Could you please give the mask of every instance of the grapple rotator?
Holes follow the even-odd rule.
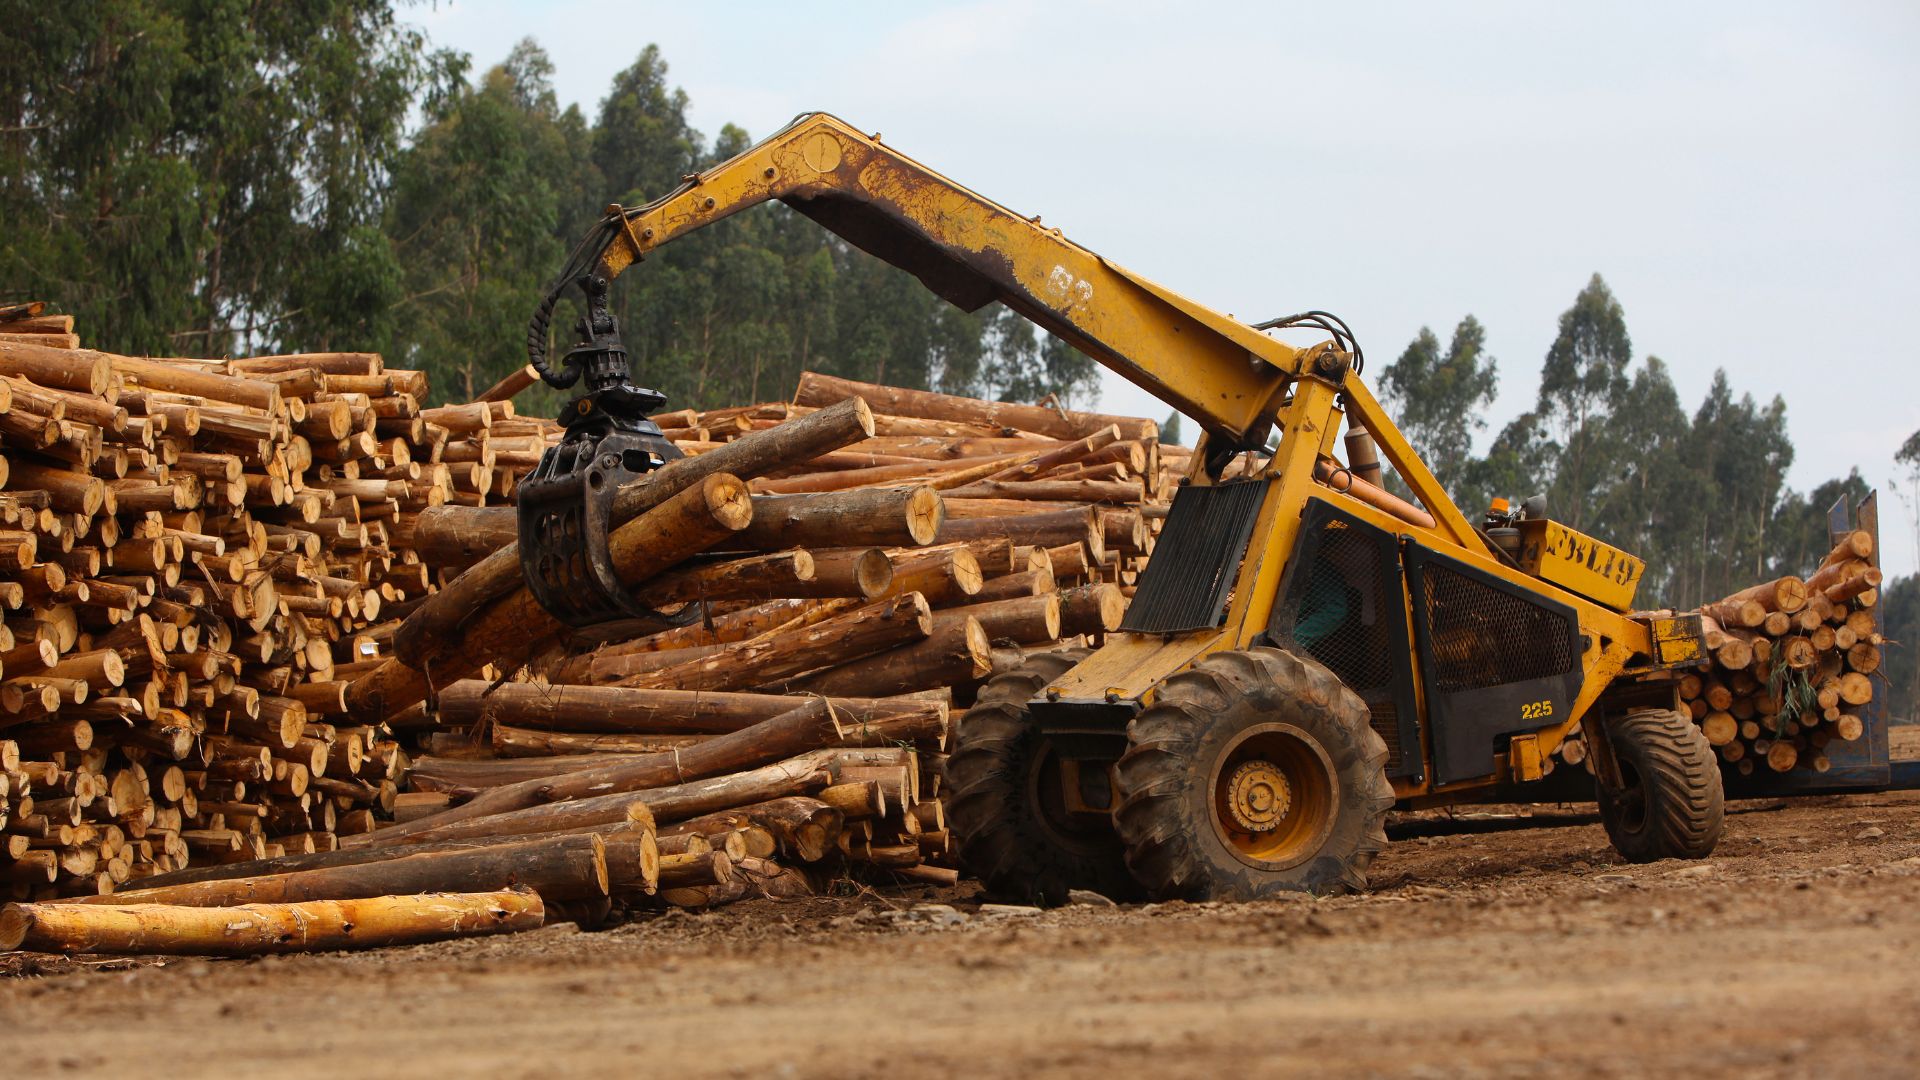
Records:
[[[622,486],[682,455],[647,416],[665,404],[664,394],[634,384],[616,320],[607,309],[608,280],[589,274],[577,282],[587,297],[587,311],[579,323],[580,342],[564,355],[561,372],[553,371],[537,351],[531,358],[544,381],[559,389],[582,386],[558,419],[566,431],[560,442],[546,450],[537,466],[517,488],[518,534],[526,582],[541,606],[568,626],[585,627],[621,619],[640,619],[668,626],[689,624],[698,614],[694,604],[669,617],[635,600],[619,580],[609,558],[608,536],[613,499]]]

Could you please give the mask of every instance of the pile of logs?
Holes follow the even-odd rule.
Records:
[[[1683,704],[1727,766],[1743,776],[1762,769],[1783,773],[1798,769],[1826,772],[1831,766],[1826,749],[1835,742],[1850,742],[1864,734],[1864,722],[1858,711],[1873,699],[1872,675],[1880,669],[1883,640],[1874,615],[1883,572],[1874,564],[1874,534],[1861,529],[1844,536],[1809,577],[1785,576],[1700,607],[1709,659],[1697,670],[1680,675],[1677,688]],[[1571,763],[1585,763],[1585,744],[1577,737],[1561,745],[1561,757]]]
[[[634,824],[644,815],[661,856],[658,889],[632,884],[613,901],[705,905],[748,896],[816,891],[845,875],[943,884],[957,880],[938,796],[950,721],[988,677],[1042,651],[1089,645],[1117,625],[1161,521],[1184,450],[1160,446],[1153,422],[875,386],[807,373],[793,401],[655,417],[686,457],[633,486],[616,506],[611,558],[620,577],[654,610],[687,610],[685,625],[628,624],[567,635],[521,589],[515,512],[449,502],[419,514],[409,542],[445,587],[394,634],[394,658],[353,690],[350,705],[407,733],[420,745],[393,827],[348,843],[378,850]],[[479,659],[492,659],[512,681],[470,677]]]
[[[420,511],[445,503],[482,504],[511,480],[462,461],[474,431],[513,421],[510,403],[427,410],[424,374],[385,368],[377,354],[329,353],[214,362],[118,356],[80,348],[71,316],[45,316],[34,303],[0,311],[0,640],[0,896],[31,898],[104,892],[190,865],[330,850],[342,835],[370,832],[392,804],[407,756],[382,727],[346,715],[347,681],[386,653],[393,628],[433,587],[428,569],[403,541]]]
[[[1118,624],[1187,452],[1159,445],[1153,422],[902,390],[806,374],[794,401],[658,417],[685,456],[621,491],[613,506],[610,562],[637,598],[671,617],[569,631],[534,601],[522,578],[511,499],[515,483],[562,434],[553,422],[516,417],[509,398],[533,380],[522,371],[470,404],[424,409],[425,380],[363,353],[207,361],[133,359],[80,350],[68,319],[27,316],[13,329],[49,335],[48,344],[0,338],[0,376],[12,399],[0,427],[13,475],[0,499],[7,526],[0,595],[10,608],[0,707],[7,843],[0,870],[17,900],[8,931],[63,948],[206,923],[180,910],[211,909],[268,925],[290,906],[346,903],[432,894],[463,894],[491,912],[508,886],[534,889],[547,917],[599,919],[618,904],[710,905],[749,896],[809,894],[848,878],[945,884],[957,880],[938,797],[950,722],[987,678],[1041,651],[1090,645]]]
[[[1777,773],[1802,768],[1824,773],[1830,767],[1826,749],[1831,743],[1855,740],[1864,732],[1859,710],[1873,699],[1872,675],[1880,668],[1883,639],[1876,626],[1875,609],[1882,572],[1872,562],[1874,546],[1871,532],[1856,531],[1843,538],[1808,578],[1786,577],[1748,589],[1702,608],[1712,664],[1681,679],[1681,696],[1720,757],[1744,775],[1762,766]]]

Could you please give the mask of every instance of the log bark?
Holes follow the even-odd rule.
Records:
[[[1158,424],[1150,420],[1051,409],[1044,406],[1003,403],[854,381],[808,371],[801,374],[794,400],[799,405],[824,405],[848,396],[863,397],[876,411],[890,415],[998,427],[1011,427],[1060,439],[1080,439],[1109,425],[1117,426],[1126,438],[1158,438]]]
[[[988,477],[988,481],[1011,481],[1034,478],[1066,464],[1080,461],[1120,440],[1121,433],[1117,425],[1107,425],[1080,439],[1066,443],[1030,461],[1003,470]]]
[[[1768,611],[1792,614],[1802,609],[1807,601],[1808,591],[1806,582],[1797,577],[1789,575],[1735,593],[1722,602],[1743,603],[1756,600]]]
[[[804,673],[895,648],[908,642],[923,639],[933,632],[933,621],[926,599],[914,592],[885,600],[791,631],[778,631],[744,642],[724,646],[714,653],[686,663],[629,677],[621,685],[686,690],[730,690],[780,682]]]
[[[636,591],[639,600],[658,609],[690,601],[751,600],[757,601],[775,598],[804,598],[816,595],[817,567],[812,554],[803,548],[770,554],[688,566],[655,578]]]
[[[844,547],[860,545],[911,547],[931,544],[946,516],[939,494],[930,487],[919,485],[908,487],[861,489],[820,494],[754,496],[754,523],[737,538],[743,547],[774,551],[788,547]]]
[[[590,833],[491,846],[409,854],[398,858],[331,867],[141,889],[89,898],[83,902],[112,905],[165,904],[198,907],[225,907],[257,903],[296,903],[321,900],[344,900],[419,893],[488,892],[519,886],[535,890],[543,899],[577,899],[607,895],[609,887],[606,845],[600,835]]]
[[[983,678],[991,672],[991,642],[979,621],[969,618],[945,626],[924,640],[784,683],[788,691],[834,695],[889,696],[960,684]]]
[[[473,507],[457,505],[444,505],[422,509],[415,521],[412,546],[429,566],[466,566],[517,542],[517,512],[511,507]]]
[[[542,777],[490,789],[461,805],[420,820],[384,830],[376,843],[396,842],[414,835],[426,835],[454,823],[570,800],[632,792],[742,771],[777,761],[837,741],[840,734],[833,721],[831,705],[822,697],[808,698],[779,716],[681,750],[635,756],[628,760],[553,777]]]
[[[952,499],[995,499],[1068,503],[1124,505],[1140,501],[1145,497],[1140,481],[1091,480],[1058,480],[1044,479],[1018,482],[994,481],[981,481],[947,491],[946,497]]]
[[[1058,510],[1012,517],[972,518],[947,518],[936,535],[936,543],[985,539],[1007,539],[1016,544],[1050,547],[1073,543],[1084,543],[1098,562],[1105,551],[1104,542],[1093,512],[1090,508]]]
[[[689,735],[591,735],[551,732],[495,724],[490,727],[489,740],[496,752],[512,757],[563,755],[571,756],[668,752],[694,745],[707,736]]]
[[[579,733],[657,735],[726,734],[780,715],[794,709],[796,700],[786,695],[598,686],[564,686],[509,682],[492,689],[486,680],[463,680],[445,689],[439,699],[441,721],[446,725],[468,727],[485,720],[534,729]],[[876,719],[914,710],[920,703],[859,697],[833,697],[828,700],[837,713],[855,720]]]
[[[1062,606],[1060,594],[1045,594],[944,609],[933,614],[933,626],[936,633],[968,618],[976,619],[991,641],[1012,641],[1024,645],[1057,640],[1061,636]]]
[[[346,847],[402,845],[602,826],[623,820],[638,805],[663,824],[722,809],[820,790],[832,782],[831,759],[826,751],[813,751],[767,766],[669,786],[590,797],[440,824],[431,830],[401,834],[411,826],[397,826],[374,833],[346,838],[342,842]]]
[[[791,796],[689,819],[668,827],[664,832],[670,834],[708,835],[729,832],[747,824],[766,830],[774,839],[779,853],[802,862],[817,862],[835,850],[835,842],[845,819],[840,810],[816,798]]]
[[[1059,594],[1062,611],[1061,618],[1061,635],[1069,637],[1085,634],[1098,634],[1116,630],[1124,617],[1127,605],[1126,598],[1115,585],[1097,583],[1063,590]]]
[[[112,375],[112,364],[108,354],[90,350],[69,350],[24,343],[0,343],[0,373],[27,379],[40,386],[58,388],[97,397],[104,395]]]
[[[544,922],[545,908],[538,894],[524,888],[474,894],[451,893],[219,908],[150,905],[12,904],[0,911],[0,951],[15,949],[72,954],[241,956],[379,947],[536,929]]]

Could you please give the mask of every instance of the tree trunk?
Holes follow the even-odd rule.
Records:
[[[484,680],[464,680],[446,688],[439,699],[441,720],[445,726],[469,727],[485,719],[534,729],[581,733],[654,735],[719,734],[734,732],[790,711],[797,703],[793,697],[774,694],[688,691],[672,689],[504,683],[488,692],[491,684]],[[836,697],[829,700],[836,712],[857,720],[878,718],[913,710],[920,702]]]
[[[777,631],[759,638],[726,646],[712,654],[677,665],[623,679],[623,685],[686,690],[730,690],[778,682],[812,670],[839,664],[924,638],[933,632],[933,622],[926,600],[916,592],[877,602],[815,624],[788,631]]]
[[[1009,641],[1023,645],[1057,640],[1061,636],[1062,614],[1061,594],[1046,594],[943,609],[933,615],[935,634],[970,617],[977,620],[989,638],[995,641]]]
[[[837,741],[840,737],[826,699],[814,696],[785,713],[739,731],[715,737],[689,748],[634,756],[630,759],[559,776],[536,778],[487,790],[468,802],[429,817],[382,831],[380,844],[431,831],[451,823],[594,795],[625,793],[734,772],[769,763]]]
[[[818,571],[812,554],[803,548],[776,553],[689,566],[657,577],[636,592],[641,602],[660,608],[690,601],[750,600],[761,601],[777,598],[805,598],[817,595],[816,580]]]
[[[239,956],[380,947],[535,929],[544,922],[545,908],[537,892],[516,889],[474,894],[454,893],[218,908],[147,905],[12,904],[0,912],[0,950],[22,949],[72,954],[146,954]]]
[[[401,845],[595,827],[624,820],[636,804],[660,823],[671,822],[726,808],[819,790],[832,782],[828,752],[810,751],[782,762],[687,783],[534,806],[503,813],[437,824],[430,830],[413,832],[411,824],[347,838],[341,842],[347,847]]]
[[[983,401],[932,392],[858,382],[809,371],[801,375],[793,402],[800,405],[823,405],[847,396],[861,396],[877,411],[891,415],[1019,429],[1062,439],[1079,439],[1110,424],[1118,426],[1126,438],[1158,438],[1158,424],[1152,420],[1071,412],[1040,406]]]
[[[890,590],[893,594],[920,593],[931,603],[960,602],[980,592],[984,579],[977,560],[968,548],[956,547],[944,550],[902,557],[894,564]]]
[[[544,899],[575,899],[607,895],[609,884],[604,840],[592,833],[491,846],[410,854],[399,858],[349,865],[152,888],[88,898],[87,902],[101,904],[164,904],[197,907],[225,907],[256,903],[292,903],[422,893],[495,891],[518,885],[535,890]]]
[[[497,724],[490,727],[490,742],[495,751],[509,757],[523,758],[557,755],[602,757],[612,755],[664,752],[691,747],[709,736],[696,735],[587,735],[540,731]]]
[[[864,696],[887,696],[967,683],[984,677],[991,672],[991,643],[979,621],[969,618],[948,624],[924,640],[836,667],[783,684],[792,692],[827,694],[855,693]]]
[[[789,547],[843,547],[861,545],[913,547],[931,543],[946,515],[939,494],[928,486],[859,489],[822,494],[754,496],[754,523],[738,537],[742,547],[773,550]]]

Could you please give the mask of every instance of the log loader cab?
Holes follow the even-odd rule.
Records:
[[[1000,301],[1193,418],[1206,430],[1121,627],[1092,652],[1044,654],[991,680],[962,719],[949,763],[949,815],[964,861],[998,894],[1057,903],[1077,887],[1121,897],[1242,898],[1363,888],[1390,809],[1484,800],[1510,784],[1540,778],[1561,742],[1585,729],[1608,835],[1627,858],[1705,857],[1722,831],[1722,785],[1713,752],[1677,701],[1671,671],[1702,657],[1700,620],[1631,612],[1641,561],[1549,518],[1537,504],[1474,523],[1455,506],[1360,378],[1365,358],[1346,324],[1320,311],[1248,325],[1180,296],[941,176],[832,116],[813,113],[644,207],[612,207],[556,281],[529,328],[529,348],[543,373],[548,321],[558,294],[578,283],[592,296],[658,246],[753,204],[776,199],[914,276],[965,311]],[[1380,485],[1379,458],[1394,469],[1415,498],[1403,501]],[[618,346],[616,330],[590,325],[595,358]],[[1304,329],[1326,339],[1300,348],[1274,335]]]

